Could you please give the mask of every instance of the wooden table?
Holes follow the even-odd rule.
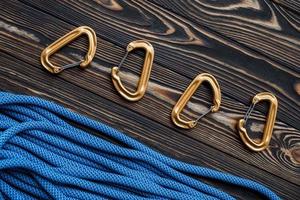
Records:
[[[92,1],[13,0],[0,2],[0,90],[24,93],[49,99],[111,126],[165,154],[184,161],[230,173],[261,182],[273,190],[284,199],[300,199],[300,44],[300,6],[298,1],[277,0],[273,2],[268,0],[179,1],[166,0],[132,1],[96,0]],[[151,78],[147,92],[143,99],[135,103],[128,102],[119,96],[112,85],[110,74],[111,68],[119,63],[124,54],[127,43],[137,39],[145,39],[151,42],[155,49],[155,58]],[[96,55],[90,67],[85,70],[74,68],[57,75],[53,75],[44,70],[40,63],[40,54],[43,49],[61,36],[81,25],[91,26],[96,32],[98,37],[98,43]],[[186,130],[175,127],[170,120],[171,110],[181,94],[196,75],[207,71],[216,77],[222,89],[222,101],[221,110],[202,119],[194,129]],[[237,120],[243,117],[253,96],[262,91],[269,91],[275,94],[279,101],[278,115],[271,142],[267,150],[257,153],[248,150],[241,141],[236,129]],[[61,65],[77,61],[86,54],[87,42],[86,37],[81,37],[54,55],[50,61]],[[130,55],[122,70],[121,76],[127,87],[135,88],[143,61],[143,53],[139,51]],[[208,86],[204,84],[194,96],[184,112],[185,116],[195,118],[211,104],[211,92]],[[248,130],[253,138],[260,139],[263,128],[268,105],[262,103],[257,108],[248,124]],[[232,186],[209,180],[204,180],[221,188],[242,199],[258,199],[257,194]]]

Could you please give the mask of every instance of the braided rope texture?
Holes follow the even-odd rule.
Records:
[[[155,151],[132,138],[106,125],[70,111],[54,103],[35,97],[4,92],[0,92],[0,199],[124,199],[236,199],[229,194],[194,178],[196,176],[220,181],[224,183],[234,185],[257,192],[267,199],[280,199],[277,195],[263,185],[253,181],[211,169],[193,165],[170,158]],[[105,137],[111,138],[111,141],[93,135],[89,132],[96,132]]]

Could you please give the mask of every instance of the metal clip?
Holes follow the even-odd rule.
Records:
[[[271,93],[267,92],[263,92],[256,95],[255,95],[252,101],[251,105],[247,111],[243,119],[240,119],[237,125],[238,131],[242,140],[248,148],[249,148],[254,151],[261,151],[265,149],[269,144],[272,136],[273,128],[275,123],[278,105],[278,103],[277,98]],[[254,141],[248,136],[247,131],[245,127],[246,123],[254,109],[255,106],[258,102],[266,100],[270,102],[269,113],[268,111],[267,121],[265,126],[263,135],[262,140],[258,143]]]
[[[130,42],[127,47],[125,56],[122,59],[118,67],[113,67],[111,72],[113,85],[120,94],[121,96],[130,101],[137,101],[141,99],[144,95],[146,91],[152,67],[154,56],[154,50],[152,46],[149,42],[142,40],[138,40],[136,41]],[[145,50],[146,52],[143,67],[136,91],[135,92],[131,92],[125,88],[121,81],[119,74],[118,74],[120,69],[128,55],[132,50],[136,49],[140,48]]]
[[[41,62],[44,67],[50,72],[55,74],[72,67],[79,66],[82,68],[84,68],[88,66],[94,57],[95,55],[97,42],[97,38],[95,32],[89,27],[85,26],[81,26],[68,33],[62,37],[57,40],[46,48],[45,48],[41,54]],[[89,42],[89,48],[84,60],[79,61],[74,63],[63,66],[56,66],[52,64],[49,60],[49,57],[56,52],[61,48],[83,34],[87,35]]]
[[[196,125],[198,121],[209,113],[211,112],[215,112],[219,110],[221,102],[221,94],[220,87],[217,81],[212,75],[207,73],[203,73],[203,74],[198,75],[191,83],[182,95],[174,107],[172,111],[171,117],[174,124],[182,128],[188,129],[192,128]],[[204,81],[206,81],[211,85],[213,92],[214,96],[213,103],[214,105],[210,107],[210,109],[204,113],[195,120],[193,121],[189,121],[183,120],[180,116],[180,114],[192,96]]]

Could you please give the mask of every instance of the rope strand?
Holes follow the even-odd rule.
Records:
[[[236,199],[229,194],[191,177],[193,175],[220,181],[252,190],[271,200],[280,199],[277,195],[263,185],[253,181],[210,169],[189,164],[167,157],[155,151],[109,126],[72,112],[56,104],[34,97],[0,92],[0,199],[8,199],[108,199],[213,199]],[[88,133],[86,129],[94,131],[117,142],[117,144]]]

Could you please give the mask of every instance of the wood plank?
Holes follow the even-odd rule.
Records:
[[[157,0],[149,0],[156,4],[181,15],[194,22],[199,26],[204,26],[225,36],[231,40],[233,40],[246,47],[254,50],[277,62],[281,67],[292,72],[299,76],[300,70],[299,66],[300,60],[300,37],[299,26],[295,26],[289,19],[283,9],[269,0],[255,1],[228,1],[224,0],[218,1],[187,1],[181,0],[176,2],[169,0],[165,1]]]
[[[293,11],[299,14],[300,14],[300,1],[298,0],[271,0],[274,2]]]
[[[164,126],[133,111],[87,90],[65,80],[61,77],[54,77],[43,71],[37,69],[31,65],[21,61],[7,54],[0,52],[1,59],[0,68],[0,77],[1,79],[0,86],[2,90],[18,92],[41,97],[50,100],[54,101],[76,112],[81,113],[125,132],[129,135],[167,155],[171,155],[175,158],[181,160],[199,165],[216,169],[226,172],[245,177],[261,182],[273,190],[284,199],[300,198],[300,195],[298,191],[299,187],[292,183],[244,162],[239,159],[231,157],[209,146]],[[247,191],[237,187],[205,179],[199,179],[231,193],[239,199],[264,199],[251,191]],[[100,133],[98,136],[102,137]]]
[[[300,110],[299,81],[299,73],[289,70],[281,65],[253,51],[232,42],[182,17],[167,10],[142,1],[128,2],[122,1],[112,5],[101,2],[58,1],[50,0],[42,3],[35,1],[26,1],[26,3],[34,6],[64,20],[76,26],[83,25],[88,25],[93,27],[99,36],[113,43],[123,47],[129,42],[136,39],[145,38],[153,43],[156,51],[155,61],[162,66],[189,78],[192,79],[200,72],[208,72],[216,76],[222,88],[223,93],[245,104],[249,104],[249,100],[257,93],[263,91],[271,91],[278,97],[280,105],[278,113],[278,119],[300,130],[299,118],[300,120],[300,113],[296,110]],[[261,111],[266,111],[261,105],[258,109]]]
[[[253,153],[244,148],[236,132],[235,126],[237,119],[243,116],[248,107],[224,95],[222,108],[221,112],[215,113],[204,119],[202,123],[194,129],[189,131],[181,130],[173,126],[170,121],[170,114],[172,107],[181,93],[191,80],[160,65],[155,63],[149,86],[149,90],[143,100],[137,103],[129,103],[120,98],[112,87],[110,77],[110,69],[113,64],[120,60],[123,55],[123,49],[99,38],[97,38],[101,41],[98,45],[97,54],[90,68],[83,70],[76,69],[68,70],[58,76],[76,85],[126,108],[150,119],[163,126],[194,139],[244,161],[250,164],[268,172],[299,185],[299,158],[297,153],[299,149],[298,145],[300,132],[292,128],[278,120],[274,132],[274,136],[270,148],[262,153]],[[9,54],[30,64],[37,71],[43,71],[39,62],[39,57],[42,49],[60,36],[73,29],[74,27],[55,18],[26,6],[15,3],[4,10],[5,15],[1,16],[0,21],[4,24],[0,35],[0,44],[1,50]],[[63,63],[78,59],[78,55],[84,55],[86,41],[80,40],[61,52],[55,61]],[[195,117],[195,113],[202,112],[210,102],[206,90],[200,93],[201,97],[206,99],[200,101],[198,95],[189,103],[187,114],[192,117]],[[126,65],[131,71],[123,73],[123,78],[129,85],[133,86],[132,80],[137,80],[137,69],[131,66],[136,66],[142,62],[141,56],[135,54]],[[264,116],[259,112],[255,112],[254,116],[257,121],[249,124],[257,135],[262,128],[263,120]],[[52,28],[46,28],[39,26],[47,20],[47,26]],[[27,20],[14,20],[20,18],[19,11],[22,11],[22,18]],[[52,80],[44,79],[49,82],[57,77],[47,74]],[[59,88],[65,87],[62,85],[50,85]],[[164,134],[169,132],[161,132]],[[170,133],[169,137],[173,137]]]

